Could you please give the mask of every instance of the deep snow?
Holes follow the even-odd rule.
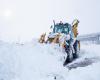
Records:
[[[99,54],[100,45],[90,44],[81,44],[81,46],[80,57],[65,67],[63,67],[64,57],[66,57],[66,53],[57,45],[53,44],[49,44],[45,45],[46,44],[38,44],[36,40],[34,41],[29,43],[21,44],[16,43],[18,44],[13,43],[11,44],[0,41],[0,80],[100,80],[100,52]]]

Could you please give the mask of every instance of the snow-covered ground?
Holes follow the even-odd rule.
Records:
[[[64,58],[66,55],[62,49],[57,45],[51,44],[44,45],[46,44],[40,44],[35,41],[28,43],[23,44],[7,43],[0,41],[0,80],[100,80],[100,55],[99,48],[100,50],[100,45],[90,44],[81,44],[81,46],[80,57],[71,63],[69,64],[65,67],[63,67]]]

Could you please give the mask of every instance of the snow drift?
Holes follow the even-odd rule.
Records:
[[[66,53],[57,45],[53,44],[49,44],[45,45],[46,44],[40,44],[36,41],[31,42],[29,43],[21,44],[17,44],[13,43],[11,44],[0,41],[0,80],[100,80],[100,60],[100,52],[99,54],[100,45],[90,44],[92,45],[81,44],[81,48],[80,57],[71,63],[69,64],[65,67],[63,67],[64,58],[66,57]],[[83,64],[85,63],[90,63],[88,64]]]

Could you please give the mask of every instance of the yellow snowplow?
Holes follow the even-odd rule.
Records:
[[[39,41],[39,43],[49,43],[47,42],[52,43],[59,43],[59,39],[62,35],[63,34],[68,34],[69,25],[70,27],[71,25],[67,23],[65,23],[65,24],[61,22],[56,24],[55,25],[55,21],[53,21],[54,23],[54,28],[52,30],[54,31],[50,32],[50,34],[48,36],[47,40],[45,40],[46,34],[47,33],[44,33],[40,36]],[[79,21],[76,19],[75,19],[72,24],[72,31],[74,35],[74,38],[77,38],[78,32],[77,28],[78,26]],[[52,37],[50,36],[52,33]],[[52,27],[51,26],[51,28],[52,28]]]
[[[62,46],[65,50],[68,55],[69,61],[69,62],[72,61],[72,57],[75,57],[76,57],[78,52],[80,49],[80,42],[81,41],[77,40],[78,30],[77,29],[79,22],[77,19],[75,19],[72,24],[72,25],[68,23],[62,23],[60,20],[60,23],[55,23],[55,21],[53,21],[54,25],[52,27],[51,25],[52,31],[53,32],[50,32],[47,38],[47,40],[45,40],[46,36],[46,33],[42,34],[39,39],[39,42],[42,43],[56,43],[61,45],[59,46]],[[67,62],[63,63],[66,64],[66,63]],[[74,54],[75,52],[75,56]],[[72,55],[73,53],[73,56]]]

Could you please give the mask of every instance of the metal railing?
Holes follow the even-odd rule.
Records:
[[[100,44],[100,33],[92,33],[94,34],[89,34],[81,36],[78,37],[78,39],[82,42],[89,42],[93,43]]]

